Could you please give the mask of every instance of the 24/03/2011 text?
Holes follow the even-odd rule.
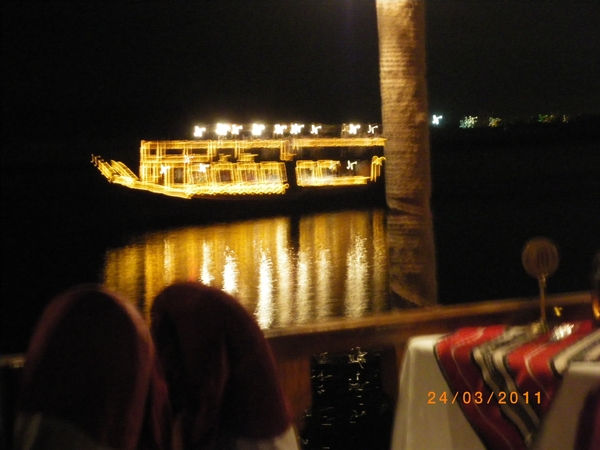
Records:
[[[502,391],[486,393],[485,394],[481,391],[470,392],[466,391],[462,392],[457,391],[454,395],[443,390],[440,394],[431,390],[428,394],[428,404],[433,405],[440,403],[445,404],[449,402],[453,404],[456,403],[468,404],[472,403],[477,404],[490,404],[494,402],[500,405],[507,404],[516,404],[520,402],[536,404],[540,404],[541,400],[541,392],[537,392],[532,394],[525,392],[520,393],[515,391],[510,392]]]

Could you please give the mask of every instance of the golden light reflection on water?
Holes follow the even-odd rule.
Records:
[[[109,250],[106,254],[103,280],[106,285],[130,298],[148,315],[152,300],[166,286],[179,280],[196,280],[219,288],[233,295],[253,314],[263,329],[288,326],[337,317],[359,318],[389,309],[387,297],[388,288],[387,253],[384,210],[347,211],[306,216],[296,219],[280,217],[224,224],[176,229],[142,235],[126,246]]]

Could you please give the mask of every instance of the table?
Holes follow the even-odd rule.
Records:
[[[600,385],[600,364],[591,362],[585,363],[578,362],[570,365],[564,377],[561,387],[557,393],[549,410],[543,420],[537,437],[533,445],[533,450],[561,450],[574,448],[579,417],[579,413],[565,414],[564,411],[581,411],[585,399],[589,392]],[[597,422],[600,417],[596,417]]]
[[[442,394],[451,392],[441,372],[434,354],[434,348],[441,334],[412,337],[408,342],[401,370],[399,392],[395,415],[391,450],[431,450],[448,449],[485,450],[485,448],[465,417],[457,403],[437,401]],[[434,393],[433,405],[431,402],[430,393]]]
[[[465,394],[463,389],[455,399],[456,389],[451,389],[435,353],[436,346],[442,335],[415,336],[408,342],[401,370],[399,392],[394,424],[392,450],[409,449],[442,449],[478,450],[486,448],[462,410],[468,401],[473,406],[476,392],[472,391]],[[563,423],[561,428],[536,424],[540,429],[537,445],[553,440],[551,432],[561,432],[566,440],[573,439],[577,414],[568,414],[573,419],[568,423],[561,419],[562,413],[566,409],[571,412],[580,410],[585,394],[590,390],[583,387],[575,393],[571,389],[573,383],[583,386],[581,379],[588,379],[587,384],[600,384],[600,364],[596,362],[565,364],[567,365],[558,368],[564,376],[564,388],[560,386],[555,396],[557,407],[549,410],[546,417]],[[600,330],[593,331],[593,348],[600,352]],[[497,448],[512,448],[512,442],[500,443]],[[532,389],[530,402],[538,401]],[[592,352],[591,358],[595,361],[600,360],[600,355],[595,356]],[[516,443],[515,448],[524,448],[526,444]],[[489,420],[486,412],[480,419]],[[498,419],[491,418],[492,424]]]

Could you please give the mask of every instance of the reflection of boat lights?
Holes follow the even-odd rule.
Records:
[[[256,123],[252,125],[252,129],[251,132],[253,136],[260,136],[265,129],[265,125]]]
[[[310,317],[310,300],[311,292],[310,288],[311,284],[311,279],[310,275],[311,267],[311,262],[310,257],[306,251],[300,251],[298,256],[297,267],[296,291],[297,293],[297,319],[298,323],[304,323],[308,321]]]
[[[203,284],[207,285],[211,285],[211,283],[214,278],[210,272],[210,268],[212,264],[212,251],[211,246],[204,242],[202,247],[202,251],[203,259],[200,279]]]
[[[292,273],[293,275],[292,260],[289,238],[289,229],[290,223],[288,218],[277,222],[277,226],[274,232],[275,238],[275,249],[277,266],[275,278],[277,282],[277,290],[278,294],[277,303],[278,317],[280,325],[285,326],[290,324],[293,319],[293,300],[294,294]]]
[[[347,261],[346,284],[346,295],[345,302],[346,314],[348,317],[355,318],[361,317],[367,306],[368,295],[367,291],[368,267],[366,246],[365,244],[366,238],[356,236],[348,254]]]
[[[206,129],[205,127],[195,126],[194,132],[194,136],[197,137],[202,137],[204,132],[206,131]]]
[[[373,277],[372,288],[373,310],[378,312],[383,311],[386,307],[385,299],[388,291],[388,280],[387,276],[388,272],[387,264],[388,258],[387,229],[382,218],[388,214],[383,211],[379,211],[372,222],[373,226],[370,242],[368,243],[373,251],[371,261],[369,264],[371,273]]]
[[[259,273],[258,292],[258,303],[256,312],[257,320],[261,328],[269,328],[272,322],[273,308],[273,283],[272,262],[265,250],[261,249],[260,252]]]
[[[176,258],[175,243],[170,239],[167,238],[163,240],[163,249],[164,253],[163,264],[163,270],[164,278],[167,284],[171,284],[175,278],[176,270],[176,263],[175,265]]]
[[[231,295],[237,293],[237,283],[238,273],[237,262],[235,254],[228,246],[226,249],[225,261],[222,274],[223,278],[223,290]]]
[[[315,299],[316,307],[316,313],[318,318],[324,318],[330,315],[330,304],[329,297],[331,290],[331,269],[332,265],[331,258],[331,253],[330,249],[321,249],[318,254],[317,265],[317,272],[316,295]]]
[[[291,125],[291,129],[290,133],[294,135],[295,135],[299,134],[304,126],[303,124],[302,124],[295,123]]]
[[[258,221],[193,227],[148,234],[121,248],[107,250],[102,282],[109,287],[125,294],[136,305],[143,308],[148,317],[152,301],[164,287],[175,280],[196,279],[207,285],[232,292],[248,310],[255,313],[261,327],[268,328],[304,323],[320,318],[331,318],[341,315],[348,316],[357,311],[383,311],[387,306],[387,250],[385,222],[385,211],[374,214],[329,213],[303,218],[297,226],[289,218],[263,219]],[[345,291],[356,289],[356,295]]]

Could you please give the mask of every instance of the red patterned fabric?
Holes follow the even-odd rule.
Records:
[[[535,432],[561,383],[563,373],[571,362],[597,360],[600,347],[600,330],[594,329],[591,321],[574,323],[569,336],[553,341],[551,333],[535,336],[529,327],[510,327],[500,326],[463,328],[441,338],[435,348],[437,360],[453,395],[448,401],[454,401],[460,405],[465,415],[488,449],[525,449],[532,441]]]

